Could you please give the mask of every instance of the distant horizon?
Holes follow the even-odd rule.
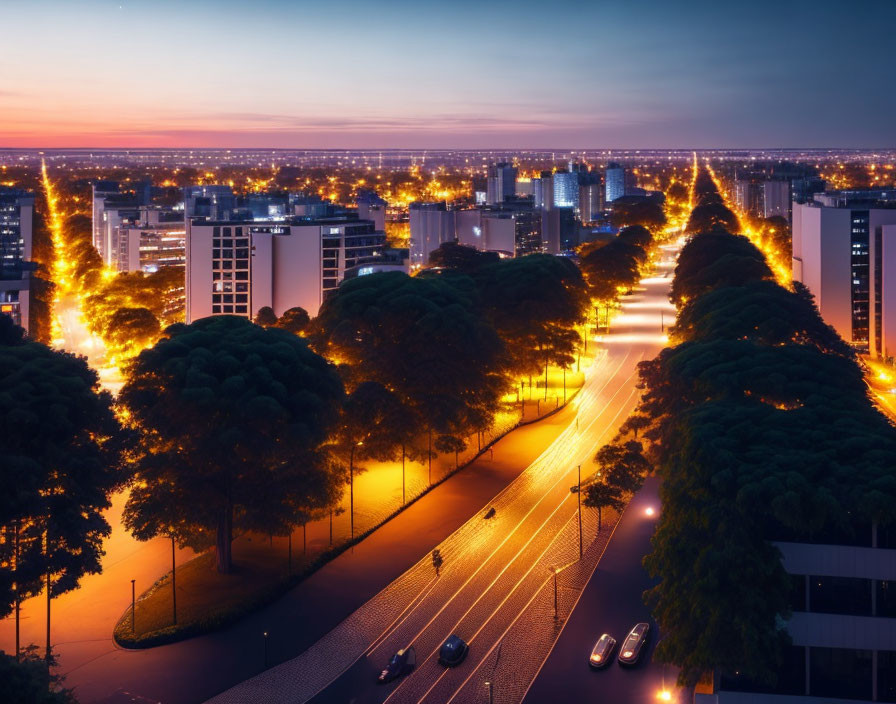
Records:
[[[492,151],[497,152],[595,152],[599,151],[612,152],[703,152],[810,151],[860,152],[887,151],[896,151],[896,146],[851,147],[823,146],[703,147],[635,147],[583,147],[579,146],[565,147],[454,147],[448,146],[426,147],[277,147],[175,146],[142,147],[126,146],[87,146],[50,147],[42,146],[0,146],[0,152],[56,152],[79,151],[114,152],[124,151],[135,152],[177,152],[184,151],[255,152],[259,151],[282,152],[304,151],[311,152],[462,152],[480,153]]]
[[[16,67],[0,75],[0,139],[14,149],[248,149],[383,150],[387,149],[550,150],[557,144],[596,144],[595,150],[662,149],[749,149],[761,144],[834,145],[839,149],[880,149],[879,144],[896,144],[896,94],[891,89],[891,28],[896,25],[896,3],[886,0],[857,0],[844,13],[842,0],[757,0],[747,5],[698,0],[681,3],[647,0],[634,4],[556,0],[548,7],[534,0],[500,0],[487,4],[466,0],[440,4],[385,0],[375,6],[356,0],[315,3],[257,0],[249,7],[235,0],[83,0],[35,0],[6,7],[5,53]]]

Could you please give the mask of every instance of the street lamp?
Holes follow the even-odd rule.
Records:
[[[558,586],[557,577],[559,570],[556,566],[552,566],[551,569],[553,573],[554,593],[554,619],[557,620],[558,618]]]
[[[132,636],[136,637],[135,624],[135,579],[131,579],[132,591]]]
[[[268,631],[263,632],[264,656],[264,669],[266,670],[268,667]]]
[[[490,681],[486,681],[485,684],[488,690],[488,700],[489,704],[493,704],[493,689],[492,682]]]

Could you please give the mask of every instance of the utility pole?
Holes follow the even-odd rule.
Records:
[[[174,535],[171,539],[172,571],[172,597],[173,619],[173,623],[176,627],[177,623],[176,594],[176,575],[175,552],[176,548]]]
[[[558,618],[558,584],[557,580],[558,570],[556,566],[551,568],[553,573],[554,593],[554,619],[557,620]]]

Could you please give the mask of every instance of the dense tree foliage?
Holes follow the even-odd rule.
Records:
[[[479,270],[483,267],[499,261],[500,257],[497,252],[484,251],[454,242],[444,242],[430,254],[429,266],[454,270],[470,274]]]
[[[347,281],[325,302],[314,322],[313,342],[322,354],[339,361],[341,370],[350,390],[365,381],[374,381],[393,392],[425,425],[425,429],[443,438],[443,442],[461,441],[471,433],[489,426],[507,385],[504,343],[475,307],[470,297],[441,277],[414,277],[392,272],[371,275]]]
[[[519,258],[503,260],[482,268],[475,276],[480,302],[486,317],[506,344],[511,372],[518,375],[531,375],[540,371],[546,373],[549,364],[567,367],[573,364],[580,339],[576,326],[584,322],[589,305],[585,282],[578,268],[571,260],[544,254],[535,254]]]
[[[254,318],[253,322],[257,325],[264,327],[270,327],[275,326],[278,320],[278,317],[271,306],[264,306],[259,309]]]
[[[298,307],[294,307],[285,311],[277,320],[276,327],[280,328],[297,335],[303,334],[308,328],[310,324],[310,317],[308,313],[304,308]]]
[[[665,635],[656,656],[679,667],[681,683],[692,684],[707,671],[739,672],[758,682],[773,683],[787,637],[783,624],[790,615],[790,582],[773,541],[785,537],[807,538],[831,530],[850,531],[857,516],[884,523],[896,522],[896,431],[870,404],[861,372],[848,346],[822,321],[807,290],[797,286],[793,293],[774,283],[760,252],[744,239],[718,229],[696,235],[682,252],[673,287],[672,300],[685,301],[673,333],[679,344],[640,366],[644,395],[637,416],[662,482],[663,509],[646,567],[660,582],[645,595]],[[705,194],[697,201],[717,206],[721,201],[709,176],[703,171],[697,179]]]
[[[763,254],[746,237],[729,234],[721,229],[696,235],[684,246],[679,255],[670,298],[677,306],[712,289],[724,286],[738,286],[753,281],[774,279]]]
[[[642,264],[646,262],[647,254],[643,248],[618,238],[607,243],[599,242],[588,243],[580,248],[579,257],[580,267],[587,282],[590,296],[595,301],[607,302],[615,299],[619,294],[619,290],[633,287],[640,278]]]
[[[77,704],[72,691],[61,687],[62,678],[53,674],[44,658],[39,657],[36,647],[32,646],[24,650],[19,660],[0,651],[0,700],[6,704]],[[51,665],[55,665],[55,659],[51,657]]]
[[[330,464],[322,447],[336,421],[343,394],[342,384],[333,366],[307,348],[304,340],[283,330],[262,328],[236,316],[213,316],[191,324],[170,326],[161,341],[135,358],[126,369],[127,381],[119,396],[141,438],[134,453],[136,476],[124,515],[125,525],[141,540],[167,534],[195,549],[216,546],[218,570],[231,571],[231,542],[235,530],[285,535],[291,528],[304,522],[309,514],[334,504],[340,494],[342,475]]]
[[[667,222],[665,213],[661,202],[654,198],[634,197],[617,198],[611,205],[611,224],[617,228],[639,225],[647,229],[652,233],[659,233]]]
[[[25,341],[0,315],[0,421],[9,431],[0,435],[0,523],[0,612],[5,616],[23,599],[39,592],[49,580],[51,597],[74,589],[82,576],[101,571],[102,540],[111,530],[102,513],[109,507],[109,495],[121,484],[119,426],[112,411],[110,394],[99,390],[97,375],[82,358],[49,349],[40,343]]]

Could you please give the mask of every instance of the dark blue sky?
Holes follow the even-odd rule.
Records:
[[[6,17],[26,30],[8,35],[2,51],[17,69],[0,74],[0,134],[5,146],[526,147],[754,147],[771,146],[896,147],[896,63],[893,33],[896,28],[896,0],[814,1],[805,0],[588,2],[561,0],[402,2],[147,0],[34,0],[5,9]],[[40,26],[40,40],[26,29]]]

